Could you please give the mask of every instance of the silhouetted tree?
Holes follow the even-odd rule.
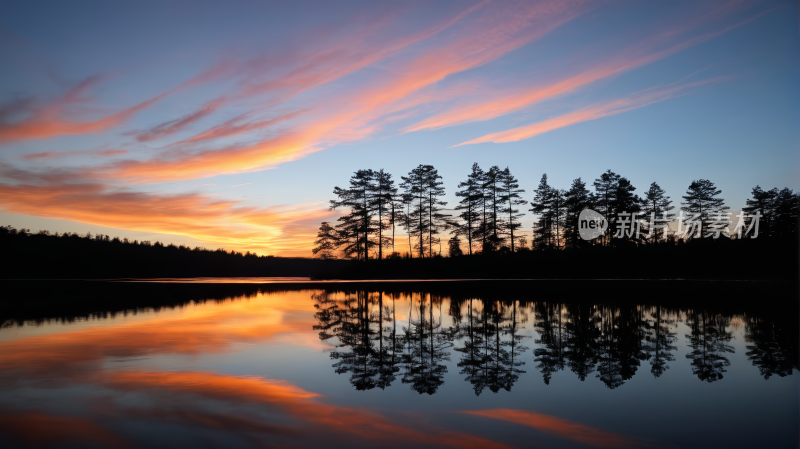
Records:
[[[386,246],[393,245],[394,231],[391,242],[387,236],[384,236],[383,231],[388,230],[389,226],[393,227],[394,213],[394,203],[397,190],[390,174],[381,169],[374,173],[373,179],[369,186],[368,198],[370,208],[375,211],[377,222],[375,228],[378,234],[377,242],[378,250],[378,259],[383,259],[383,254],[382,249]]]
[[[573,182],[570,188],[564,195],[565,220],[564,221],[564,235],[565,247],[570,248],[576,248],[584,246],[585,242],[580,238],[579,229],[579,215],[584,209],[591,208],[593,199],[581,178],[576,178]]]
[[[419,243],[419,256],[423,257],[427,245],[429,258],[433,256],[432,247],[434,240],[434,233],[438,233],[444,225],[445,215],[441,213],[442,207],[447,203],[437,199],[445,194],[441,177],[433,166],[421,164],[409,173],[408,177],[402,177],[403,181],[400,186],[405,190],[405,194],[413,199],[413,209],[410,213],[411,231],[418,235]]]
[[[534,198],[530,203],[531,207],[530,211],[538,216],[534,224],[533,237],[533,247],[539,249],[551,248],[553,239],[552,232],[552,225],[553,217],[552,211],[553,189],[548,183],[546,172],[542,177],[538,186],[534,191]]]
[[[459,183],[458,188],[463,190],[456,191],[456,196],[462,198],[455,209],[461,213],[458,216],[463,222],[461,234],[467,238],[468,254],[472,256],[473,250],[473,242],[477,234],[480,234],[481,225],[482,221],[481,208],[483,204],[483,190],[482,186],[484,174],[477,163],[473,163],[472,172],[468,175],[467,180]]]
[[[498,166],[492,166],[489,170],[485,172],[483,179],[484,203],[486,208],[489,212],[485,220],[485,238],[486,246],[483,251],[493,251],[499,248],[503,240],[501,235],[502,219],[499,215],[500,210],[502,206],[500,194],[500,186],[501,182],[500,177],[501,171]]]
[[[746,205],[742,210],[747,214],[752,216],[758,211],[761,215],[759,223],[759,236],[770,238],[772,229],[771,223],[774,217],[775,201],[778,194],[778,189],[776,188],[766,191],[757,185],[752,191],[752,198],[746,199]]]
[[[314,243],[316,246],[312,249],[312,253],[315,255],[319,254],[319,257],[323,259],[334,259],[335,255],[332,253],[336,250],[340,243],[338,233],[328,222],[322,222],[317,235],[317,239]]]
[[[635,188],[626,177],[620,177],[617,182],[613,200],[611,202],[611,211],[616,218],[618,228],[615,235],[621,242],[626,242],[636,238],[636,230],[640,225],[638,214],[641,212],[641,206],[642,202],[641,198],[634,194]],[[619,222],[620,216],[624,220],[629,221],[627,229],[621,229],[623,224]]]
[[[666,196],[666,191],[659,186],[656,182],[653,182],[645,194],[642,203],[642,218],[645,224],[643,231],[649,232],[651,242],[657,241],[659,233],[654,229],[649,228],[651,222],[655,228],[663,225],[661,234],[664,241],[668,236],[668,229],[665,223],[672,220],[675,215],[669,212],[675,208],[671,204],[670,196]],[[660,223],[656,222],[660,219],[667,221]]]
[[[609,169],[593,182],[596,193],[596,200],[595,205],[596,211],[602,215],[608,224],[605,234],[602,240],[604,245],[609,245],[611,241],[612,230],[616,228],[611,225],[616,223],[616,218],[614,215],[613,205],[615,200],[615,196],[618,191],[618,187],[620,176]]]
[[[500,188],[499,189],[500,194],[499,199],[501,206],[500,211],[507,219],[504,224],[504,231],[508,234],[510,242],[510,248],[513,253],[515,250],[515,244],[516,238],[514,234],[515,230],[521,227],[521,223],[517,220],[524,214],[520,214],[516,206],[527,204],[527,201],[521,199],[520,194],[525,192],[524,188],[520,190],[518,181],[510,172],[509,168],[507,167],[498,174]]]
[[[715,197],[721,193],[710,180],[701,179],[692,182],[683,197],[682,208],[686,212],[699,215],[700,225],[700,236],[703,237],[707,236],[708,227],[710,222],[720,214],[730,208],[724,205],[724,199]],[[688,235],[689,238],[693,238],[693,235]]]
[[[788,244],[794,244],[797,248],[798,230],[798,213],[800,213],[800,193],[794,193],[790,188],[784,188],[777,193],[775,200],[775,205],[773,225],[775,230],[774,236],[786,240]]]
[[[752,198],[746,200],[746,205],[742,211],[748,215],[745,226],[750,227],[755,213],[760,213],[758,236],[753,231],[748,235],[752,238],[780,238],[789,244],[797,239],[798,207],[800,203],[800,194],[794,194],[792,190],[787,188],[780,190],[774,188],[765,192],[759,185],[752,189]]]
[[[330,200],[330,209],[345,208],[350,212],[337,219],[341,222],[337,227],[340,242],[345,245],[344,252],[348,257],[355,253],[357,259],[368,260],[369,249],[379,244],[370,239],[370,234],[377,230],[374,219],[375,211],[372,206],[370,198],[376,173],[372,170],[359,170],[349,179],[350,188],[344,189],[337,186],[333,189],[338,200]]]

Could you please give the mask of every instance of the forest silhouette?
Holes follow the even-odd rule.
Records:
[[[492,167],[484,171],[476,162],[455,193],[460,202],[450,210],[441,198],[445,193],[443,179],[432,165],[418,165],[397,186],[389,173],[382,170],[360,169],[353,174],[346,188],[335,187],[330,209],[343,211],[336,224],[322,222],[312,253],[324,260],[343,258],[360,262],[345,273],[346,278],[384,279],[399,278],[629,278],[798,279],[798,215],[800,195],[787,188],[766,190],[756,185],[741,214],[732,214],[714,183],[705,179],[693,181],[687,188],[678,210],[664,190],[654,181],[640,197],[628,179],[607,169],[592,183],[593,192],[580,177],[566,190],[551,186],[545,173],[529,201],[523,199],[525,192],[509,168]],[[602,235],[592,241],[580,237],[579,216],[586,209],[595,210],[609,224]],[[522,231],[520,208],[528,203],[535,219],[530,242]],[[407,237],[402,241],[396,237],[401,228]]]
[[[742,214],[735,214],[740,220],[734,222],[719,189],[711,181],[704,179],[693,181],[681,199],[679,215],[672,212],[675,208],[665,190],[654,181],[641,197],[634,193],[636,189],[627,178],[608,170],[593,181],[594,192],[589,190],[581,178],[575,179],[567,191],[550,185],[547,174],[543,174],[530,202],[522,198],[525,192],[507,166],[504,170],[495,165],[484,171],[476,162],[454,194],[461,199],[453,209],[446,209],[444,182],[435,167],[422,164],[415,168],[396,186],[391,174],[383,170],[361,169],[352,174],[347,188],[335,187],[333,192],[337,199],[330,201],[330,209],[343,211],[338,224],[322,223],[312,253],[323,259],[336,258],[338,250],[342,257],[360,260],[384,259],[384,248],[391,249],[386,258],[424,258],[481,254],[539,250],[585,249],[592,247],[671,246],[703,238],[737,240],[781,240],[792,242],[797,241],[800,195],[787,188],[764,191],[759,185],[753,188]],[[579,236],[579,215],[586,209],[596,210],[608,224],[601,238],[588,241]],[[535,219],[531,243],[520,231],[521,207],[529,203]],[[396,228],[403,228],[409,238],[407,248],[396,240]],[[667,224],[677,219],[691,229],[670,230]],[[446,253],[441,245],[447,240]]]

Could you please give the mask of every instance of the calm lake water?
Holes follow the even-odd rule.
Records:
[[[633,299],[621,302],[558,299],[533,293],[509,295],[464,291],[448,295],[446,286],[432,292],[416,286],[414,290],[321,286],[245,292],[217,285],[212,300],[181,300],[169,306],[53,319],[7,320],[0,332],[0,447],[346,447],[587,447],[620,448],[797,447],[800,416],[796,317],[787,317],[779,310],[737,312],[735,307],[704,305],[703,297],[678,306]],[[620,283],[609,286],[627,298],[647,298],[646,293]],[[745,298],[768,306],[768,298]]]

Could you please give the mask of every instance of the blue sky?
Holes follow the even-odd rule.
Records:
[[[452,2],[388,4],[363,2],[141,3],[127,5],[90,2],[55,5],[4,4],[0,9],[0,184],[0,223],[39,230],[88,232],[286,255],[308,255],[319,221],[336,218],[326,207],[334,185],[344,185],[354,170],[384,168],[398,179],[420,163],[434,165],[443,177],[451,206],[456,202],[453,193],[472,165],[510,167],[529,197],[545,172],[554,186],[566,189],[576,176],[590,183],[608,168],[630,179],[640,193],[656,180],[677,203],[691,181],[702,178],[715,182],[732,211],[742,207],[753,186],[800,189],[797,124],[800,118],[797,2],[573,2]],[[528,213],[522,222],[529,230],[534,217]]]

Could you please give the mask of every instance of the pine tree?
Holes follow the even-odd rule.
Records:
[[[515,252],[515,238],[514,231],[521,227],[521,223],[517,220],[524,214],[519,214],[519,209],[513,208],[516,206],[527,204],[527,201],[521,199],[520,194],[526,191],[519,188],[519,184],[517,179],[513,177],[508,167],[498,174],[500,189],[500,202],[502,206],[500,212],[508,219],[504,223],[504,230],[508,233],[510,242],[511,251]]]
[[[529,210],[539,217],[534,225],[533,238],[533,244],[534,248],[542,249],[550,247],[552,242],[552,211],[553,189],[548,183],[546,172],[541,179],[538,188],[534,190],[534,197],[530,204],[533,207]]]
[[[400,186],[405,192],[406,197],[412,199],[409,204],[413,208],[410,212],[410,232],[418,236],[419,257],[423,257],[427,246],[429,258],[433,256],[432,246],[435,242],[434,235],[444,228],[446,216],[440,212],[446,203],[437,199],[445,194],[441,177],[433,166],[420,164],[417,168],[413,169],[406,177],[400,177],[403,181]]]
[[[613,201],[611,201],[611,209],[615,216],[621,213],[633,214],[634,213],[638,215],[641,211],[642,199],[633,193],[636,189],[626,177],[620,177],[617,183]],[[624,231],[621,235],[621,239],[624,241],[631,239]],[[633,221],[633,215],[631,215],[632,226],[635,226],[638,219]]]
[[[393,209],[394,197],[397,193],[397,189],[394,185],[391,174],[390,174],[381,169],[374,173],[373,181],[369,186],[369,206],[375,212],[377,221],[375,228],[378,234],[377,242],[378,250],[378,259],[383,259],[382,247],[393,245],[393,236],[391,242],[387,236],[384,236],[383,231],[388,229],[393,220]]]
[[[584,241],[580,238],[579,231],[579,215],[584,209],[592,207],[592,198],[586,188],[586,183],[581,180],[581,178],[576,178],[572,183],[570,188],[564,195],[565,216],[564,225],[564,233],[565,247],[572,248],[576,248],[582,245]]]
[[[642,205],[642,219],[648,224],[651,216],[657,219],[662,219],[670,221],[676,216],[668,211],[675,209],[671,204],[670,196],[666,196],[666,192],[654,181],[648,190],[645,194]],[[658,234],[652,231],[652,242],[658,241]],[[663,227],[662,233],[664,240],[668,235],[668,229]],[[645,226],[644,231],[650,231]]]
[[[483,202],[482,181],[484,174],[477,162],[472,165],[472,171],[468,176],[467,180],[459,183],[458,188],[463,190],[455,192],[456,196],[463,198],[455,209],[462,212],[458,216],[463,222],[461,234],[467,237],[468,254],[472,255],[473,242],[480,233],[482,218],[480,211]]]
[[[493,166],[485,173],[483,181],[484,199],[485,207],[489,214],[485,218],[485,246],[484,251],[488,250],[491,251],[496,250],[502,243],[502,239],[500,235],[500,229],[502,225],[501,220],[498,215],[499,209],[501,207],[500,196],[500,170],[498,166]]]
[[[687,212],[693,214],[699,214],[699,218],[701,222],[701,236],[705,236],[710,221],[719,214],[729,209],[729,207],[725,206],[723,198],[716,198],[721,192],[710,180],[701,179],[692,182],[683,198],[682,209]]]
[[[372,207],[370,197],[376,173],[370,169],[365,170],[359,170],[349,179],[350,189],[343,189],[338,186],[334,188],[334,193],[338,199],[330,201],[330,208],[334,210],[341,207],[349,209],[349,213],[337,219],[342,223],[337,226],[340,238],[345,246],[344,251],[349,258],[355,252],[359,260],[367,260],[370,248],[378,244],[378,243],[370,239],[370,235],[377,230],[374,219],[375,211]]]
[[[750,216],[755,215],[757,211],[761,214],[759,225],[759,236],[772,236],[772,222],[775,214],[776,198],[778,195],[777,187],[765,192],[758,184],[752,191],[752,198],[746,200],[746,205],[743,209],[743,212]],[[748,219],[748,226],[750,224]]]
[[[428,196],[428,205],[429,221],[430,225],[428,229],[430,245],[429,246],[429,257],[433,257],[432,248],[435,243],[440,243],[440,249],[439,254],[441,254],[441,247],[440,240],[435,235],[450,228],[448,221],[450,217],[442,212],[447,204],[447,202],[439,200],[438,198],[445,195],[444,185],[438,172],[433,166],[427,165],[426,168],[427,172],[426,185]]]
[[[411,213],[411,206],[414,201],[414,196],[410,194],[404,193],[401,196],[402,204],[406,209],[402,216],[403,223],[403,227],[405,228],[408,238],[409,251],[408,253],[409,257],[413,258],[412,234],[413,224]]]
[[[405,215],[403,210],[405,205],[402,195],[399,195],[396,187],[391,195],[391,200],[389,204],[390,210],[389,218],[392,229],[392,235],[391,239],[392,253],[396,254],[395,243],[396,227],[398,223],[402,226],[404,226],[405,220]]]
[[[552,189],[551,211],[550,214],[551,232],[555,239],[555,249],[561,249],[562,235],[564,228],[566,212],[566,203],[565,198],[566,192],[562,189]]]
[[[608,224],[605,235],[603,239],[604,245],[608,245],[610,241],[611,232],[613,228],[611,223],[616,223],[616,217],[614,216],[613,205],[618,187],[620,176],[613,172],[609,169],[593,182],[596,193],[596,201],[595,203],[596,211],[602,215]]]
[[[322,222],[317,235],[317,240],[314,242],[316,246],[311,250],[314,255],[320,254],[320,258],[325,259],[335,259],[333,253],[338,247],[340,243],[338,234],[335,228],[331,226],[328,222]]]
[[[798,213],[800,210],[800,193],[794,193],[790,188],[784,188],[777,193],[775,200],[774,218],[772,223],[774,231],[773,236],[786,240],[788,244],[797,246],[798,232]]]

